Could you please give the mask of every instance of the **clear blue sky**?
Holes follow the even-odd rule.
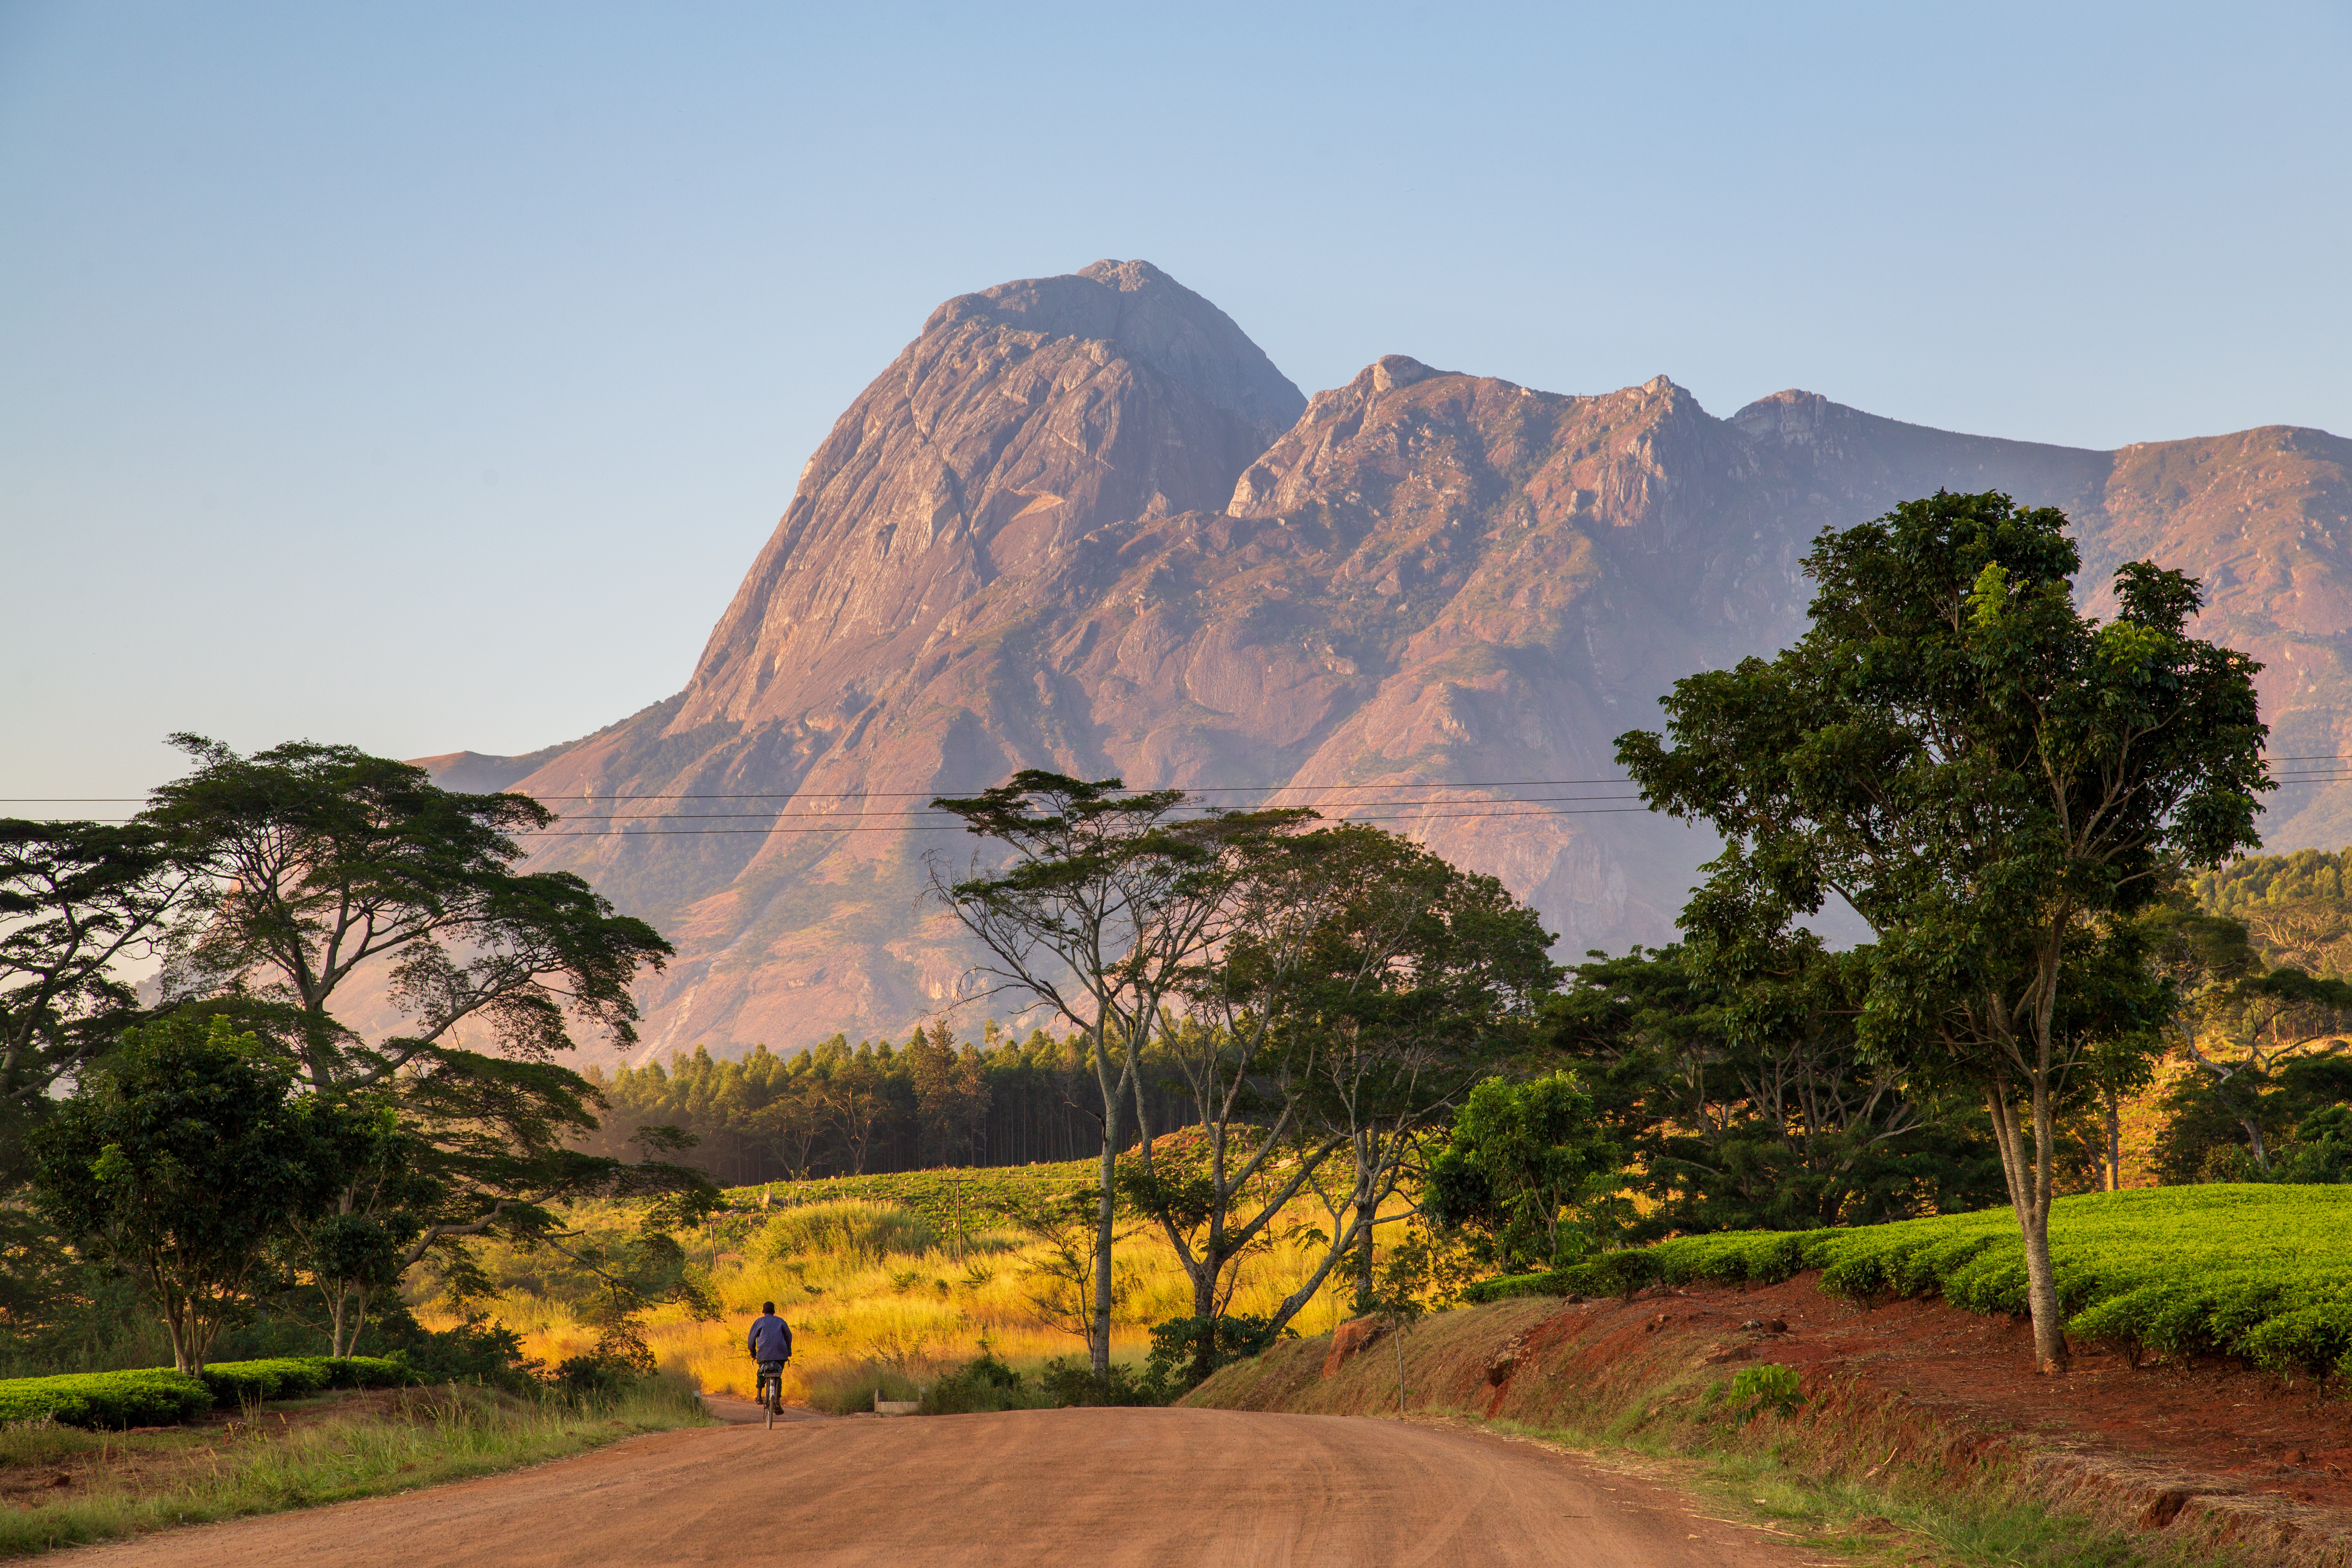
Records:
[[[2099,447],[2283,422],[2352,431],[2352,13],[2346,5],[57,5],[0,1],[0,795],[135,794],[174,770],[162,734],[194,728],[247,748],[302,735],[395,754],[528,749],[578,735],[675,690],[830,421],[949,295],[1110,257],[1147,257],[1220,303],[1309,392],[1393,351],[1560,392],[1599,392],[1666,372],[1717,413],[1791,384],[1906,421]]]

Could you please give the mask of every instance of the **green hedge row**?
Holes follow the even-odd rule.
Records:
[[[176,1424],[204,1413],[215,1405],[292,1397],[327,1388],[402,1386],[417,1380],[403,1362],[372,1357],[316,1357],[215,1363],[196,1376],[159,1369],[0,1380],[0,1422],[48,1418],[64,1425],[111,1428]]]
[[[2341,1186],[2213,1184],[2072,1196],[2053,1205],[2052,1255],[2070,1334],[2137,1352],[2231,1354],[2282,1375],[2352,1376],[2352,1191]],[[1464,1294],[1479,1301],[1536,1294],[1628,1295],[1648,1283],[1775,1284],[1806,1269],[1820,1269],[1822,1290],[1867,1303],[1895,1298],[1937,1297],[1971,1312],[2024,1315],[2027,1309],[2022,1246],[2011,1211],[2004,1208],[1857,1228],[1699,1236],[1601,1257],[1570,1268],[1480,1282]]]

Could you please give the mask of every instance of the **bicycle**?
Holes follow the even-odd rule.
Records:
[[[764,1412],[766,1427],[772,1430],[776,1420],[782,1412],[782,1372],[785,1363],[781,1361],[760,1361],[758,1366],[757,1398]]]

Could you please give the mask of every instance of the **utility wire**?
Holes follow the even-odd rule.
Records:
[[[558,828],[537,834],[536,837],[659,837],[733,834],[784,835],[788,834],[954,832],[965,831],[961,825],[913,824],[886,826],[705,828],[612,828],[569,831]],[[1486,819],[1605,814],[1649,811],[1648,807],[1633,806],[1561,810],[1549,809],[1527,812],[1448,813],[1327,818],[1333,824],[1465,818]],[[649,818],[640,820],[656,821],[680,819]]]

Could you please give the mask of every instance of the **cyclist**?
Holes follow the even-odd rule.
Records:
[[[788,1325],[776,1312],[773,1301],[762,1302],[762,1316],[753,1322],[748,1335],[748,1349],[757,1363],[759,1399],[772,1422],[781,1405],[781,1374],[783,1365],[792,1358],[793,1336]]]

